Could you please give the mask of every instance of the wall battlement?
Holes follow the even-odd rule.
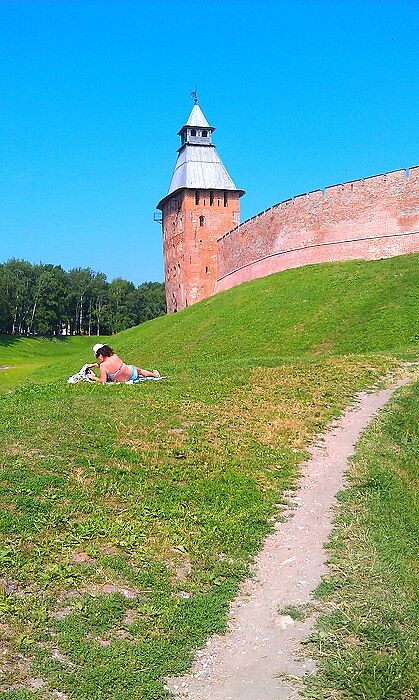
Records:
[[[273,206],[247,220],[218,239],[218,278],[215,292],[232,287],[243,282],[286,269],[314,263],[350,259],[374,259],[419,251],[419,166],[403,169],[331,186],[296,196]]]

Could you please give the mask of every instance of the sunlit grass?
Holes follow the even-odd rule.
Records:
[[[295,485],[299,466],[311,439],[348,405],[357,391],[368,386],[413,353],[414,327],[411,297],[414,255],[390,261],[319,266],[266,278],[208,300],[174,316],[157,319],[108,340],[126,360],[165,372],[169,379],[132,386],[67,385],[67,377],[92,358],[91,347],[96,338],[57,340],[4,338],[0,348],[0,364],[14,364],[14,374],[0,374],[0,467],[0,558],[3,592],[0,598],[0,622],[4,646],[0,696],[5,699],[48,698],[53,689],[74,700],[163,700],[165,676],[185,671],[195,651],[211,633],[224,629],[226,610],[252,559],[281,509],[283,491]],[[377,334],[379,309],[383,325]]]
[[[309,697],[325,700],[345,699],[374,700],[414,700],[418,697],[417,648],[419,625],[417,558],[417,544],[419,540],[418,475],[419,433],[418,411],[419,383],[404,390],[360,440],[349,476],[350,488],[341,494],[340,510],[330,547],[330,573],[319,587],[318,594],[323,610],[310,648],[318,659],[320,673],[308,681]]]

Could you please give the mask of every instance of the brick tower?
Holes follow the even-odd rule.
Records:
[[[186,124],[178,132],[181,142],[175,167],[167,195],[156,206],[162,213],[162,223],[167,311],[173,313],[213,294],[217,277],[217,239],[240,223],[240,198],[245,191],[237,189],[224,166],[212,142],[212,135],[215,129],[210,126],[200,108],[195,97],[195,103]]]

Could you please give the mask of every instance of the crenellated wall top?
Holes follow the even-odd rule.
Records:
[[[273,205],[246,220],[220,237],[218,242],[228,237],[234,232],[253,221],[257,221],[260,217],[264,216],[271,211],[289,207],[302,201],[322,202],[324,199],[331,198],[352,192],[365,190],[365,188],[379,188],[400,183],[408,179],[413,179],[415,180],[419,178],[419,166],[413,166],[409,168],[392,171],[346,182],[328,186],[323,189],[319,189],[297,195]]]

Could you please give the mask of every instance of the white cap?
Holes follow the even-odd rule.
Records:
[[[104,344],[102,344],[98,343],[93,346],[93,354],[96,355],[100,349],[104,347]]]

